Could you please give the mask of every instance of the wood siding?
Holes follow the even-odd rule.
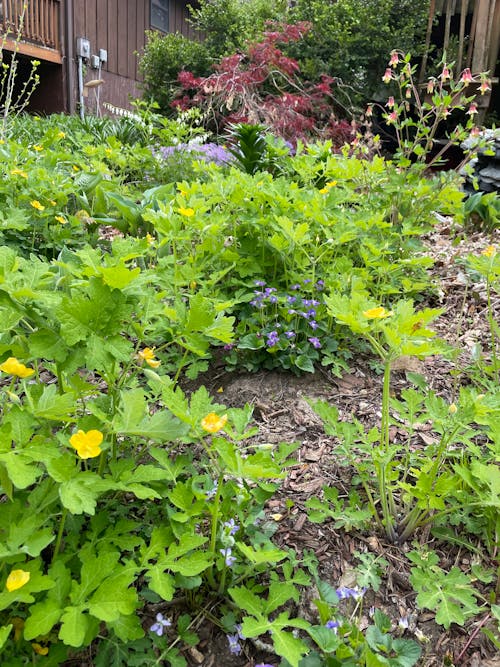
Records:
[[[85,37],[90,41],[91,53],[97,55],[100,49],[106,49],[109,61],[103,65],[100,75],[104,82],[99,93],[101,108],[105,102],[115,107],[130,108],[129,96],[135,97],[141,94],[138,85],[141,78],[138,67],[137,53],[141,53],[145,45],[146,31],[150,29],[150,0],[73,0],[73,42],[79,37]],[[179,32],[194,39],[194,31],[186,20],[188,16],[187,0],[169,0],[169,32]],[[99,77],[99,71],[92,69],[89,62],[86,69],[85,82]],[[94,93],[90,92],[86,105],[91,112],[95,107]],[[71,65],[75,68],[74,82],[77,86],[76,62]]]

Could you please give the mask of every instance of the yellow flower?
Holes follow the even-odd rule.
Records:
[[[17,569],[11,571],[6,581],[6,587],[8,592],[12,592],[22,587],[27,584],[30,578],[30,573],[21,569]]]
[[[494,245],[490,245],[483,250],[481,254],[484,256],[488,257],[492,257],[497,254],[496,253],[497,251],[495,246]]]
[[[38,152],[43,151],[43,146],[37,145],[33,145],[33,149]]]
[[[373,308],[363,312],[364,316],[369,319],[382,319],[390,316],[393,314],[392,311],[386,311],[384,307],[378,306],[380,307]]]
[[[59,222],[61,224],[67,224],[68,221],[62,216],[55,216],[55,220]]]
[[[35,653],[39,655],[43,655],[44,656],[48,654],[49,650],[50,649],[46,646],[42,646],[41,644],[34,642],[33,644],[32,642],[32,647]]]
[[[319,190],[320,195],[321,194],[327,194],[329,192],[329,188],[325,187]]]
[[[62,139],[66,137],[66,135],[64,131],[60,131],[57,136],[58,138]]]
[[[28,177],[27,173],[18,168],[15,168],[10,171],[11,175],[18,175],[26,179]]]
[[[56,206],[57,204],[57,202],[53,200],[50,200],[50,204],[53,206]]]
[[[73,170],[75,171],[79,171],[79,167],[77,165],[73,165]]]
[[[215,413],[212,412],[205,416],[201,421],[201,425],[204,430],[210,433],[215,433],[223,429],[228,419],[227,414],[220,417]]]
[[[337,181],[333,180],[326,183],[326,187],[331,188],[337,185]]]
[[[330,181],[326,183],[325,187],[319,190],[320,193],[323,194],[327,194],[331,188],[337,185],[337,181]]]
[[[151,234],[147,233],[145,238],[149,246],[153,245],[155,242],[155,236],[154,238]]]
[[[451,415],[456,414],[458,409],[455,403],[451,403],[449,406],[448,410]]]
[[[46,208],[37,200],[34,200],[30,202],[30,203],[32,207],[40,211],[42,211]]]
[[[158,368],[162,362],[155,358],[154,349],[146,347],[138,352],[138,356],[141,361],[145,361],[150,367],[154,368]]]
[[[178,210],[179,214],[186,217],[191,217],[193,216],[195,212],[194,209],[190,208],[188,208],[180,207]]]
[[[78,429],[77,433],[73,434],[69,440],[72,447],[77,450],[78,455],[83,459],[94,458],[101,454],[100,446],[103,440],[103,434],[98,430],[91,430],[87,432]]]
[[[21,378],[25,378],[29,377],[35,373],[34,369],[26,367],[25,365],[18,361],[18,359],[14,357],[10,357],[0,365],[0,370],[8,374],[16,376]]]

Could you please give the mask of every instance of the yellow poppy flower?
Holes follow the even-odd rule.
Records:
[[[0,370],[8,374],[16,376],[21,378],[25,378],[29,377],[35,373],[34,369],[26,367],[25,365],[20,362],[14,357],[10,357],[0,365]]]
[[[30,578],[30,573],[21,569],[17,569],[11,571],[6,581],[6,587],[8,592],[12,592],[22,587],[27,584]]]
[[[154,368],[158,368],[162,362],[155,358],[154,349],[146,347],[139,351],[137,356],[141,361],[145,361],[150,367]]]
[[[77,452],[80,458],[85,459],[98,457],[101,453],[100,446],[103,440],[103,434],[98,430],[92,430],[85,432],[79,429],[76,433],[72,435],[69,441],[71,445]]]
[[[481,254],[484,256],[488,257],[492,257],[495,255],[497,251],[495,246],[494,245],[490,245],[483,250]]]
[[[363,312],[364,316],[369,319],[382,319],[390,316],[393,314],[392,311],[386,311],[385,307],[378,306],[380,307],[373,308]]]
[[[37,200],[34,200],[30,202],[30,203],[32,207],[40,211],[42,211],[46,208]]]
[[[210,433],[215,433],[223,429],[227,422],[228,418],[227,414],[220,417],[215,413],[212,412],[205,416],[201,421],[201,425],[204,430]]]
[[[178,209],[178,213],[183,216],[188,217],[192,217],[195,213],[194,209],[190,208],[187,208],[181,207]]]
[[[15,168],[11,170],[10,174],[13,175],[18,175],[26,179],[28,177],[27,173],[18,168]]]
[[[60,131],[57,136],[58,138],[62,139],[66,137],[66,135],[64,131]]]
[[[55,216],[55,220],[57,221],[61,224],[67,224],[68,221],[62,216]]]
[[[33,148],[34,150],[38,152],[43,151],[43,146],[38,145],[34,145]]]

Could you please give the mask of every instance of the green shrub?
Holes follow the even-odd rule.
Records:
[[[187,38],[179,33],[163,35],[150,30],[147,34],[147,42],[139,64],[140,71],[143,77],[143,84],[144,96],[147,100],[157,102],[161,111],[166,114],[170,112],[170,103],[175,93],[178,89],[177,78],[179,71],[188,70],[199,76],[208,74],[210,70],[210,59],[208,50],[205,44]]]
[[[354,103],[372,97],[380,85],[387,59],[392,49],[399,49],[417,55],[422,51],[429,6],[429,0],[414,4],[411,0],[366,0],[361,3],[354,0],[339,0],[333,3],[329,0],[298,0],[290,11],[289,22],[308,21],[312,23],[312,29],[302,42],[287,46],[286,52],[298,60],[304,76],[317,81],[322,73],[340,78],[347,87]]]
[[[259,38],[265,27],[266,20],[284,20],[287,3],[282,0],[271,2],[264,0],[200,0],[197,7],[189,6],[191,21],[195,28],[203,34],[206,46],[214,59],[241,50],[247,41],[253,41]]]

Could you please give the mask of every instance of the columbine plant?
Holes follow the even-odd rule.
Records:
[[[464,70],[455,78],[451,63],[441,62],[441,73],[436,77],[430,77],[423,92],[415,78],[416,66],[411,64],[411,56],[398,51],[393,51],[382,81],[394,89],[394,94],[390,95],[382,109],[382,114],[387,124],[394,129],[398,146],[397,157],[401,165],[406,166],[410,165],[410,160],[425,164],[427,168],[440,162],[451,146],[458,146],[471,135],[478,135],[479,131],[475,124],[475,116],[479,113],[475,100],[477,91],[482,95],[491,89],[491,81],[486,73],[472,74],[469,68]],[[447,134],[447,142],[442,148],[436,147],[436,138],[453,112],[462,112],[467,118],[464,124],[454,123],[452,131]],[[470,161],[479,146],[475,145],[465,154],[464,163]],[[366,116],[370,118],[373,111],[373,104],[367,108]]]

